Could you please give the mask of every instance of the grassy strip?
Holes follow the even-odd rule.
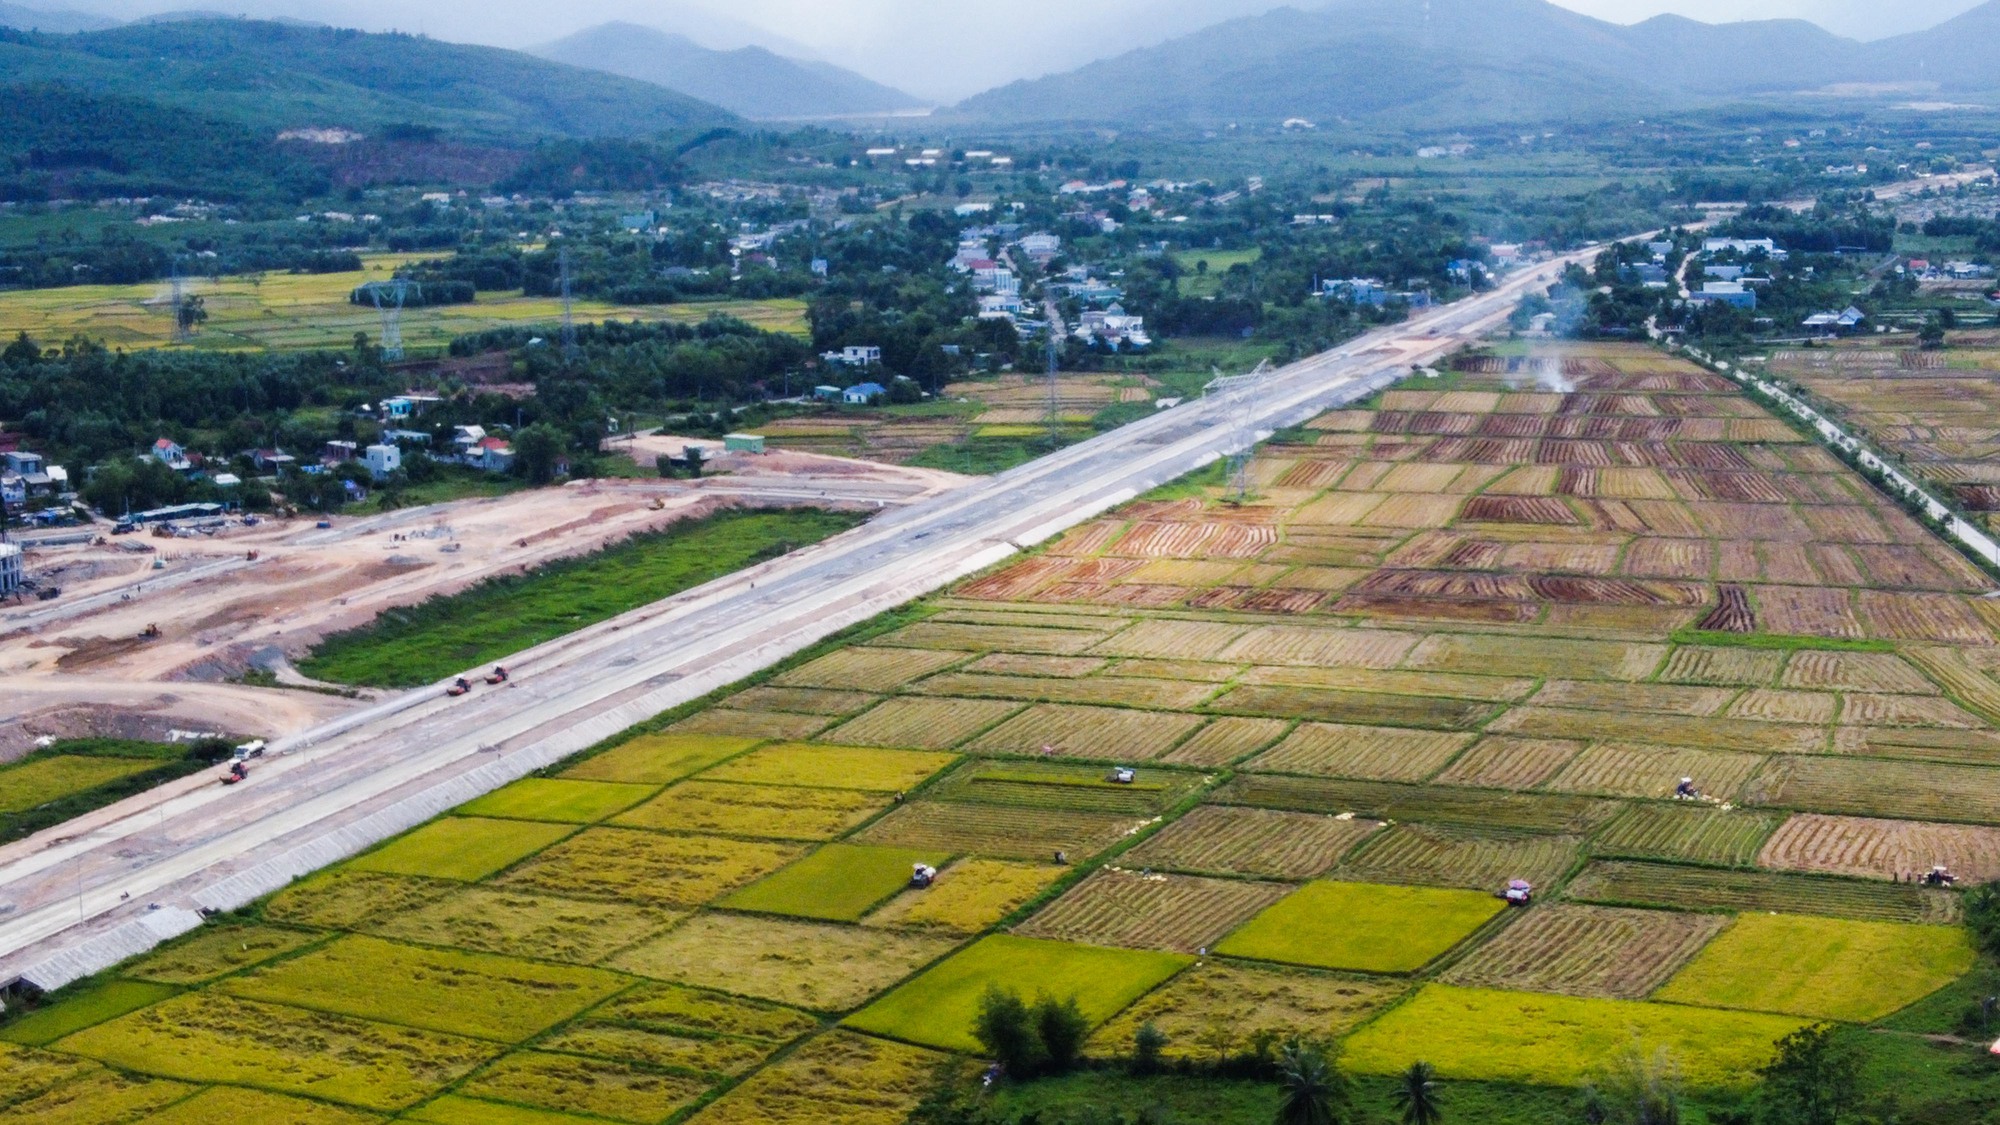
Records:
[[[1865,653],[1892,653],[1898,650],[1893,642],[1875,639],[1829,638],[1756,633],[1744,634],[1694,629],[1683,629],[1673,633],[1669,640],[1678,645],[1735,648],[1792,652],[1802,650]]]
[[[1013,1125],[1085,1105],[1124,1114],[1152,1112],[1139,1120],[1201,1122],[1205,1125],[1270,1125],[1281,1096],[1276,1082],[1189,1074],[1165,1074],[1140,1077],[1107,1068],[1029,1084],[1005,1084],[992,1096],[996,1121]],[[1479,1082],[1449,1082],[1440,1090],[1449,1121],[1496,1125],[1536,1125],[1569,1119],[1580,1099],[1574,1090]],[[1402,1108],[1396,1103],[1394,1079],[1358,1075],[1353,1079],[1352,1100],[1366,1121],[1399,1121]]]
[[[637,537],[593,555],[553,564],[527,576],[494,578],[462,593],[385,613],[369,626],[327,638],[300,666],[306,674],[325,681],[377,687],[417,687],[518,652],[845,531],[862,522],[859,515],[812,510],[768,512],[732,510],[662,532]]]
[[[157,766],[59,796],[33,807],[0,813],[0,843],[17,840],[213,765],[230,755],[230,743],[224,739],[174,744],[108,739],[87,739],[61,742],[0,768],[0,795],[5,793],[9,775],[40,763],[69,759],[92,758],[140,759],[158,761]]]

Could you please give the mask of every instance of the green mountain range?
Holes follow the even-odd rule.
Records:
[[[136,98],[271,134],[299,128],[341,128],[365,134],[412,125],[439,131],[457,140],[518,147],[542,138],[641,137],[728,125],[741,120],[725,109],[649,83],[494,48],[451,44],[411,35],[381,34],[264,21],[195,19],[141,24],[70,35],[0,31],[0,84],[19,87],[58,84],[92,96]]]

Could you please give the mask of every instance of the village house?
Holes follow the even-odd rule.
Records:
[[[1086,311],[1082,317],[1082,322],[1073,334],[1079,339],[1091,344],[1102,343],[1117,352],[1126,348],[1141,349],[1151,346],[1152,341],[1146,331],[1144,317],[1127,315],[1121,305],[1113,304],[1108,309]]]
[[[854,367],[866,367],[880,364],[882,360],[882,352],[880,346],[847,346],[840,350],[822,353],[821,360],[829,364],[838,364]]]
[[[379,482],[400,470],[402,466],[402,453],[398,446],[391,444],[375,444],[367,447],[365,454],[365,461],[374,480]]]
[[[484,436],[461,453],[461,462],[470,467],[493,473],[502,473],[511,469],[515,455],[508,442],[500,437]]]
[[[297,458],[278,449],[256,449],[248,455],[256,471],[274,474],[297,464]]]
[[[183,447],[170,439],[162,437],[155,442],[152,451],[152,456],[173,471],[185,473],[193,469],[194,465]]]
[[[1754,310],[1758,307],[1757,294],[1739,281],[1709,281],[1704,283],[1700,291],[1691,294],[1690,300],[1699,303],[1719,303],[1743,310]]]
[[[1805,318],[1801,325],[1811,334],[1822,336],[1845,335],[1857,331],[1866,320],[1866,315],[1856,307],[1850,306],[1844,310],[1819,312]]]

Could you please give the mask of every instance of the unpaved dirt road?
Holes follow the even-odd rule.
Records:
[[[310,518],[233,527],[211,537],[164,539],[136,533],[97,545],[55,548],[30,554],[30,568],[65,590],[59,601],[0,607],[0,760],[27,752],[37,738],[91,735],[163,737],[174,728],[273,738],[303,730],[356,708],[353,697],[231,684],[252,666],[269,668],[294,681],[286,663],[328,634],[364,624],[389,608],[456,591],[491,577],[530,569],[733,505],[813,505],[868,510],[906,504],[962,485],[966,477],[827,457],[782,454],[725,457],[702,482],[612,479],[345,520],[321,531]]]

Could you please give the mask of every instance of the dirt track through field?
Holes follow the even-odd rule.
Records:
[[[276,668],[283,680],[298,680],[286,663],[332,633],[366,624],[384,610],[459,591],[494,576],[520,573],[734,505],[803,504],[869,510],[908,502],[956,486],[964,477],[805,454],[723,457],[701,483],[608,479],[358,518],[336,518],[323,530],[311,519],[273,520],[188,539],[132,535],[90,545],[37,551],[29,556],[30,573],[64,586],[59,601],[0,611],[0,671],[12,689],[0,701],[0,760],[26,752],[39,736],[81,736],[111,730],[161,739],[176,728],[270,738],[309,727],[357,706],[352,696],[231,684],[252,667]]]

